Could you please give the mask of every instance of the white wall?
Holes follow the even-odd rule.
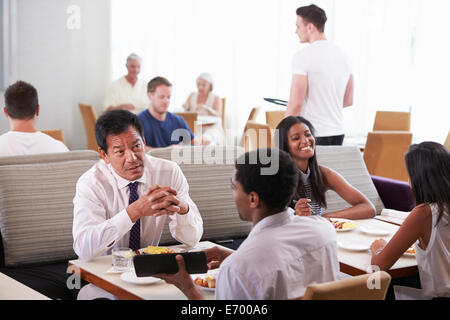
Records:
[[[17,60],[18,69],[17,80],[27,81],[35,86],[38,91],[41,111],[37,125],[39,129],[62,128],[64,133],[67,146],[71,149],[85,149],[87,145],[83,123],[78,107],[78,101],[94,105],[98,114],[102,111],[102,103],[105,91],[110,79],[110,13],[108,0],[97,0],[93,1],[85,0],[17,0],[18,53]],[[71,30],[67,26],[67,21],[73,16],[66,11],[71,4],[80,7],[80,28]],[[7,132],[9,126],[3,114],[0,121],[0,133]]]

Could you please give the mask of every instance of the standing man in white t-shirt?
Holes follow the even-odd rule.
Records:
[[[128,71],[127,75],[123,76],[112,83],[107,90],[104,102],[104,106],[105,110],[126,109],[136,114],[148,108],[150,102],[147,96],[147,82],[137,77],[140,72],[142,58],[132,52],[127,58],[126,63],[126,67]]]
[[[7,88],[4,95],[6,105],[3,109],[5,115],[8,119],[10,124],[10,131],[0,135],[0,156],[9,156],[24,155],[46,153],[56,153],[69,151],[67,147],[61,142],[37,130],[36,125],[40,110],[37,91],[31,84],[22,81],[18,81]]]
[[[353,77],[350,63],[345,55],[338,47],[327,40],[324,32],[324,28],[327,18],[324,10],[312,4],[297,9],[296,33],[302,43],[310,43],[309,46],[295,54],[292,65],[293,73],[290,95],[285,116],[302,116],[310,121],[316,129],[317,134],[316,145],[342,145],[344,137],[343,116],[343,108],[353,105],[353,92],[354,88]]]

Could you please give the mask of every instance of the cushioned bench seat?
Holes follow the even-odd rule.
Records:
[[[64,153],[0,158],[0,232],[2,246],[0,252],[0,271],[14,279],[53,299],[72,299],[76,297],[77,290],[68,290],[65,280],[71,275],[66,273],[68,260],[76,258],[73,248],[72,226],[73,220],[73,200],[77,179],[99,159],[99,153],[92,151],[73,151]]]

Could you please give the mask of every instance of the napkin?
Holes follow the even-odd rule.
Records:
[[[385,209],[387,208],[383,209],[382,210],[380,215],[383,216],[398,219],[402,220],[402,221],[406,219],[410,212],[400,211],[392,209]]]

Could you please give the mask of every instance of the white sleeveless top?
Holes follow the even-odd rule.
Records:
[[[450,297],[450,222],[448,218],[448,213],[443,215],[436,228],[435,226],[439,215],[437,204],[429,204],[432,214],[432,230],[427,248],[424,250],[420,248],[417,241],[415,244],[416,259],[419,271],[422,290],[422,297],[425,299],[430,299],[434,297]]]
[[[198,112],[199,115],[210,115],[210,114],[207,110],[203,110],[197,111],[197,104],[198,92],[193,92],[189,103],[189,111],[194,112]],[[213,108],[216,95],[215,95],[211,92],[209,92],[208,97],[205,103],[207,107]]]

